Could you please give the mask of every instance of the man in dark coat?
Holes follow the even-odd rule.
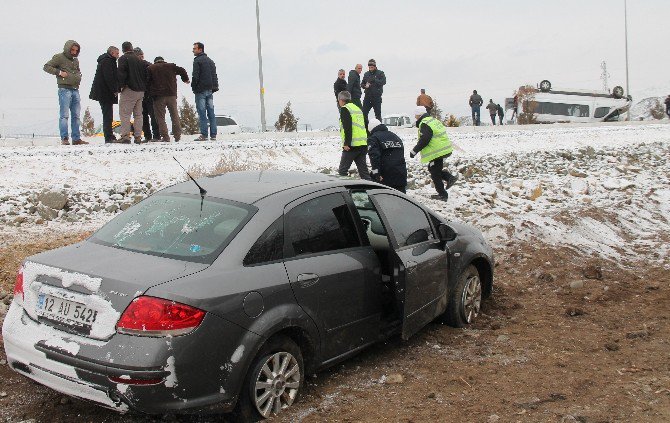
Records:
[[[146,88],[142,102],[143,126],[144,142],[153,141],[159,141],[159,126],[154,111],[153,99],[150,95],[148,87]],[[148,67],[152,65],[149,61],[145,60],[143,50],[139,47],[135,47],[134,50],[137,55],[140,59],[145,69],[146,74]]]
[[[351,102],[355,104],[359,108],[362,110],[363,107],[361,101],[362,91],[360,82],[361,80],[360,74],[362,73],[362,64],[356,64],[355,69],[349,71],[348,77],[347,86],[346,90],[351,94]]]
[[[472,120],[474,126],[478,126],[481,124],[480,119],[480,109],[483,104],[483,100],[481,96],[477,92],[477,90],[473,90],[473,94],[470,97],[469,102],[472,112]]]
[[[177,89],[176,76],[179,75],[184,83],[188,84],[189,80],[188,75],[185,69],[173,63],[166,63],[162,57],[159,56],[154,59],[154,64],[147,68],[148,78],[148,87],[149,93],[153,100],[154,110],[160,133],[160,140],[164,142],[169,142],[170,138],[165,119],[165,113],[166,106],[169,111],[172,125],[172,130],[175,141],[179,141],[181,136],[181,125],[177,103]]]
[[[365,90],[365,95],[363,109],[364,117],[367,117],[370,110],[374,108],[374,112],[376,119],[381,121],[381,110],[383,87],[386,83],[386,78],[384,72],[378,69],[374,59],[369,59],[368,66],[369,70],[364,75],[361,85]]]
[[[499,125],[503,125],[504,111],[504,110],[500,104],[497,104],[497,111],[498,115]]]
[[[339,92],[347,90],[347,82],[345,79],[345,73],[344,69],[340,69],[338,72],[338,76],[333,86],[334,92],[336,98],[336,102],[338,111],[339,113],[339,102],[337,99]]]
[[[117,60],[119,56],[119,49],[114,46],[110,46],[105,53],[99,56],[97,60],[97,66],[90,93],[89,98],[100,103],[103,119],[103,130],[105,143],[111,143],[116,141],[112,128],[113,118],[113,105],[118,103],[118,96],[119,90],[117,78]]]
[[[670,96],[669,94],[665,100],[666,112],[669,118],[670,116]]]
[[[213,94],[219,90],[218,78],[214,61],[207,56],[204,51],[204,44],[200,42],[193,43],[193,51],[194,57],[191,87],[195,95],[196,109],[198,113],[200,130],[201,134],[195,141],[204,141],[208,139],[208,123],[209,125],[209,140],[216,140],[217,132],[217,126],[214,108]]]
[[[131,143],[130,136],[131,128],[130,117],[132,113],[134,119],[133,126],[133,134],[135,139],[135,143],[138,144],[142,142],[141,135],[143,125],[142,102],[146,88],[146,69],[141,60],[135,53],[131,42],[126,41],[122,45],[123,54],[118,61],[118,79],[120,91],[119,106],[119,111],[121,123],[121,129],[122,137],[116,142],[129,144]]]
[[[490,98],[490,100],[486,108],[489,110],[490,116],[492,121],[492,125],[495,126],[497,110],[497,106]]]
[[[376,118],[372,118],[367,126],[370,134],[368,138],[368,152],[372,169],[370,173],[373,180],[405,193],[407,182],[407,173],[406,164],[404,156],[404,147],[402,139],[392,132]]]

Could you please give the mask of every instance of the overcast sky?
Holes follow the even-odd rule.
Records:
[[[482,0],[368,1],[260,0],[261,26],[268,125],[272,125],[288,100],[301,123],[318,128],[338,124],[333,87],[339,67],[347,71],[373,57],[387,76],[381,113],[411,113],[420,88],[425,88],[445,111],[459,116],[469,114],[467,100],[473,89],[501,104],[520,85],[549,79],[555,87],[601,89],[601,61],[606,61],[611,78],[610,86],[625,85],[624,0]],[[80,89],[84,109],[89,105],[98,125],[101,117],[98,103],[88,99],[98,57],[110,45],[120,46],[126,39],[143,48],[147,60],[160,55],[192,72],[192,42],[202,41],[209,56],[217,63],[221,91],[215,94],[216,113],[234,115],[244,127],[260,125],[255,9],[254,0],[181,1],[161,0],[56,2],[43,0],[21,1],[0,0],[0,108],[8,132],[57,134],[58,103],[55,77],[44,73],[41,67],[72,38],[83,46],[79,58],[84,78]],[[629,0],[628,5],[631,95],[637,100],[650,95],[670,95],[670,56],[668,52],[668,20],[670,16],[670,0]],[[180,93],[193,103],[191,88],[179,82]]]

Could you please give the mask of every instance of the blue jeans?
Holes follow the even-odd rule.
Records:
[[[200,134],[206,138],[208,134],[208,122],[209,124],[209,131],[210,137],[215,137],[217,134],[217,129],[213,98],[213,93],[210,89],[199,93],[195,93],[195,98],[196,108],[199,118]]]
[[[69,115],[72,114],[71,127],[72,141],[81,140],[80,127],[80,109],[81,107],[79,91],[77,89],[59,88],[58,93],[60,112],[59,125],[60,137],[62,140],[68,138],[68,123]]]
[[[480,107],[478,106],[472,106],[472,115],[473,125],[475,126],[479,126],[481,122],[480,121]]]

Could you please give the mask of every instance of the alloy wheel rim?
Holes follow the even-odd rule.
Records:
[[[464,316],[467,323],[471,323],[479,314],[481,306],[481,296],[482,292],[481,287],[481,283],[478,275],[472,275],[467,278],[462,300],[463,304]]]
[[[297,395],[299,389],[301,378],[300,368],[297,361],[293,355],[287,352],[278,352],[269,357],[265,362],[261,368],[255,379],[254,394],[254,403],[258,411],[263,417],[268,418],[273,414],[275,415],[292,405]]]

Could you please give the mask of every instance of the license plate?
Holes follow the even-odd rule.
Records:
[[[81,327],[90,328],[96,320],[97,315],[97,311],[87,307],[83,304],[46,294],[40,294],[38,298],[37,309],[38,314],[48,319],[57,321],[68,325]]]

